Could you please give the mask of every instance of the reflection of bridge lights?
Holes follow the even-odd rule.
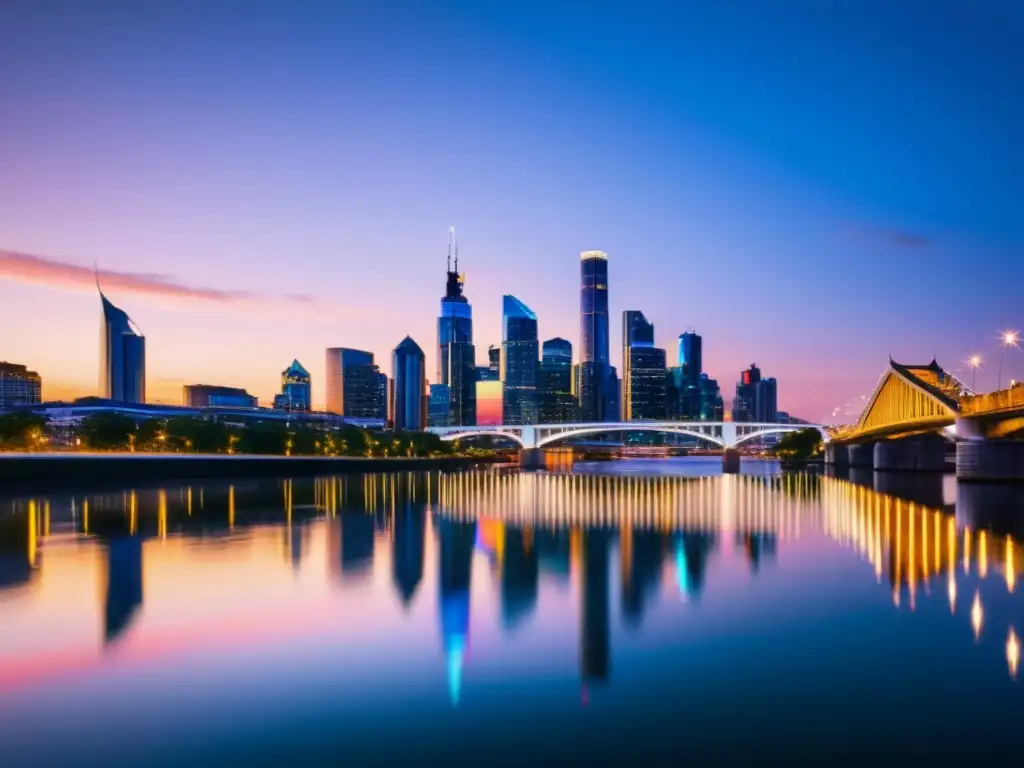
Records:
[[[1006,541],[1005,564],[1005,574],[1008,591],[1012,593],[1015,587],[1015,574],[1014,551],[1013,540],[1007,536]]]
[[[1012,626],[1009,630],[1006,646],[1006,656],[1010,674],[1012,678],[1016,679],[1020,660],[1020,645],[1018,639]]]
[[[984,579],[987,575],[987,541],[985,531],[981,531],[979,534],[979,553],[978,557],[979,575]]]
[[[970,558],[971,536],[969,527],[964,527],[964,550],[963,569],[965,574],[969,574],[970,570]]]
[[[975,639],[979,639],[983,618],[983,614],[979,592],[976,591],[971,609],[971,624],[974,631]]]
[[[956,581],[952,569],[949,574],[948,587],[947,591],[948,595],[951,613],[955,613],[955,605],[957,593]]]

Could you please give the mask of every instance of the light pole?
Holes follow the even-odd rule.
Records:
[[[973,394],[977,391],[975,386],[977,369],[981,365],[982,361],[981,355],[974,354],[967,360],[972,369],[972,385],[971,390]]]
[[[1012,346],[1016,346],[1019,338],[1019,333],[1016,331],[1006,331],[1002,333],[1003,347],[1001,351],[998,378],[997,391],[1001,389],[1001,373],[1006,349]]]

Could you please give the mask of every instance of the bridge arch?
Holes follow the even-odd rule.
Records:
[[[768,427],[746,434],[738,436],[732,447],[738,446],[750,440],[767,435],[774,434],[788,434],[802,431],[806,429],[816,429],[820,434],[824,442],[829,442],[831,438],[827,431],[823,428],[816,425],[780,425],[772,427]]]
[[[659,425],[644,424],[639,422],[634,425],[608,424],[569,430],[549,435],[538,440],[536,447],[541,448],[561,440],[588,435],[615,432],[650,432],[690,437],[701,439],[711,443],[720,448],[725,447],[723,441],[719,438],[690,429]]]
[[[521,435],[509,431],[490,429],[478,429],[468,428],[464,431],[445,434],[439,436],[441,440],[447,442],[478,436],[499,436],[504,437],[514,442],[522,448],[527,447],[524,442]]]

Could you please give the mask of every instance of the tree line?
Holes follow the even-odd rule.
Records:
[[[453,454],[455,446],[430,433],[420,432],[373,433],[353,426],[330,429],[273,421],[252,420],[228,423],[210,419],[182,416],[165,419],[154,418],[138,422],[127,416],[112,412],[102,412],[86,416],[69,435],[58,436],[43,416],[22,412],[0,415],[0,450],[34,451],[47,450],[62,437],[68,445],[83,449],[105,451],[256,454],[261,455],[417,457]]]

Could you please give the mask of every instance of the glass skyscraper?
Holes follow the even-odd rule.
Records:
[[[441,313],[438,319],[438,379],[440,383],[449,387],[449,424],[453,426],[476,425],[476,371],[475,350],[472,339],[472,308],[463,294],[464,276],[458,272],[458,256],[456,247],[454,271],[451,264],[451,248],[450,244],[445,297],[441,299]]]
[[[112,304],[101,291],[102,315],[100,342],[100,377],[99,388],[101,397],[120,402],[131,403],[145,403],[145,339],[126,313]]]
[[[326,353],[326,389],[327,411],[347,418],[385,420],[387,413],[387,380],[374,363],[374,357],[371,352],[345,348],[327,348]]]
[[[445,384],[429,384],[428,425],[432,427],[450,426],[450,393],[449,386]]]
[[[530,424],[538,422],[537,383],[539,360],[539,346],[536,314],[523,303],[512,295],[504,295],[503,300],[503,336],[501,352],[501,376],[503,395],[504,424]]]
[[[393,392],[393,405],[392,410],[395,431],[418,431],[424,429],[427,422],[426,379],[425,356],[422,350],[411,337],[407,337],[394,349],[392,358]]]
[[[0,362],[0,408],[12,408],[22,406],[39,404],[41,400],[41,378],[37,372],[28,370],[26,366],[5,362]]]
[[[666,357],[664,349],[654,348],[654,327],[640,311],[628,310],[623,312],[623,365],[621,413],[622,420],[658,420],[666,418]]]
[[[282,372],[281,377],[282,382],[280,394],[275,395],[273,405],[274,409],[302,412],[311,410],[311,376],[296,358],[291,365]]]
[[[696,332],[688,331],[678,336],[678,365],[670,369],[667,382],[667,406],[670,419],[688,420],[701,420],[705,415],[704,388],[701,383],[702,371],[702,338]]]
[[[695,382],[703,371],[702,364],[702,337],[693,331],[688,331],[678,336],[678,364],[683,370],[683,375]]]
[[[593,250],[581,252],[581,303],[580,360],[574,379],[574,391],[579,403],[579,414],[582,421],[608,421],[611,415],[618,397],[611,391],[617,387],[612,380],[609,359],[608,256],[602,251]]]
[[[575,421],[577,416],[577,404],[572,392],[572,343],[562,338],[554,338],[543,342],[541,362],[538,383],[538,407],[540,423],[566,423]]]

